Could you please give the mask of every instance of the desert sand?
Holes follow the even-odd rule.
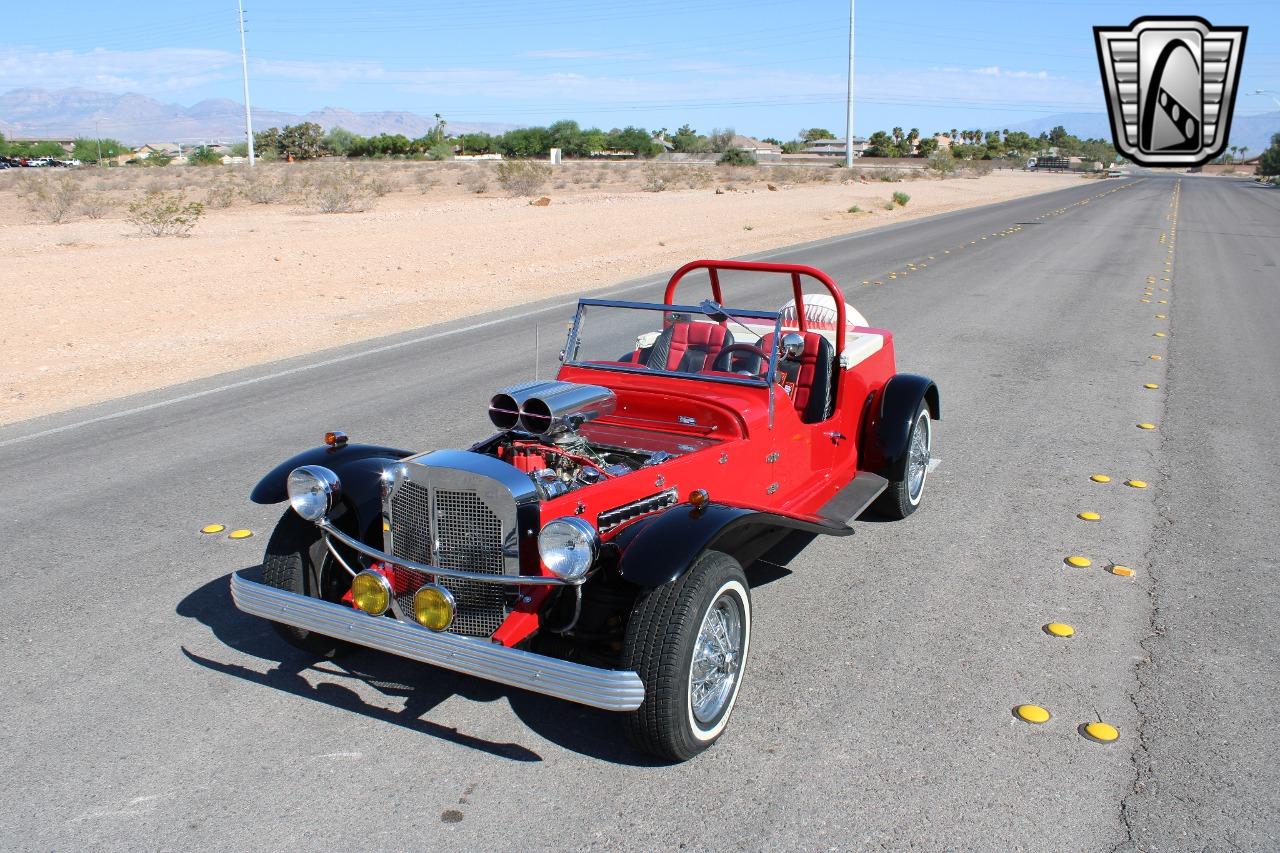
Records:
[[[646,193],[633,170],[619,179],[599,169],[574,182],[554,179],[539,193],[552,199],[546,207],[504,195],[495,184],[482,193],[439,164],[404,164],[391,173],[394,188],[363,213],[319,214],[292,200],[267,206],[240,200],[225,208],[208,210],[188,238],[141,237],[125,218],[124,204],[150,182],[185,187],[191,198],[202,198],[199,181],[188,186],[181,175],[202,169],[129,170],[153,175],[99,178],[114,207],[100,220],[76,216],[60,225],[44,221],[18,192],[24,177],[0,172],[0,349],[0,423],[9,423],[253,365],[560,294],[577,294],[626,279],[670,270],[695,257],[728,257],[1074,185],[1081,177],[1010,172],[942,180],[792,182],[767,169],[716,172],[699,187]],[[883,209],[892,192],[909,193],[907,206]],[[436,177],[414,179],[407,170],[432,168]]]

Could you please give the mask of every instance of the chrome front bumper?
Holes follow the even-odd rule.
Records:
[[[229,587],[236,606],[246,613],[432,665],[530,691],[610,711],[632,711],[644,701],[644,686],[637,672],[592,667],[502,646],[482,639],[435,632],[390,618],[370,616],[354,609],[272,587],[233,573]]]

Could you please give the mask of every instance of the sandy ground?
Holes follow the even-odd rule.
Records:
[[[530,206],[528,199],[503,197],[496,186],[479,196],[449,178],[433,187],[402,185],[366,212],[328,215],[308,212],[295,203],[266,206],[241,203],[207,212],[189,238],[140,238],[118,208],[101,219],[76,218],[58,225],[43,222],[20,196],[12,173],[0,173],[0,331],[0,423],[8,423],[281,358],[559,294],[575,294],[625,279],[669,270],[694,257],[728,257],[970,206],[1057,189],[1082,179],[1070,176],[1000,172],[980,177],[882,182],[774,183],[774,191],[758,176],[678,191],[644,192],[625,186],[548,185],[549,207]],[[895,189],[912,196],[906,208],[881,209]],[[854,204],[868,212],[848,213]]]

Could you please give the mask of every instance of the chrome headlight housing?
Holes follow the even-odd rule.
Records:
[[[538,538],[539,553],[543,564],[555,575],[564,580],[577,580],[583,578],[594,564],[599,548],[599,537],[596,529],[587,522],[574,515],[553,520],[543,527]]]
[[[306,465],[295,469],[288,475],[286,489],[291,506],[298,515],[309,521],[316,522],[328,515],[332,509],[340,490],[340,484],[337,475],[329,469],[322,466]]]

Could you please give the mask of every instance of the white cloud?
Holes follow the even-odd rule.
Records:
[[[116,93],[135,91],[150,93],[170,93],[187,91],[207,83],[236,75],[239,59],[237,55],[225,51],[179,48],[165,48],[137,51],[117,51],[98,49],[83,52],[67,51],[41,51],[29,48],[0,48],[0,89],[31,87],[50,89],[83,88]]]

